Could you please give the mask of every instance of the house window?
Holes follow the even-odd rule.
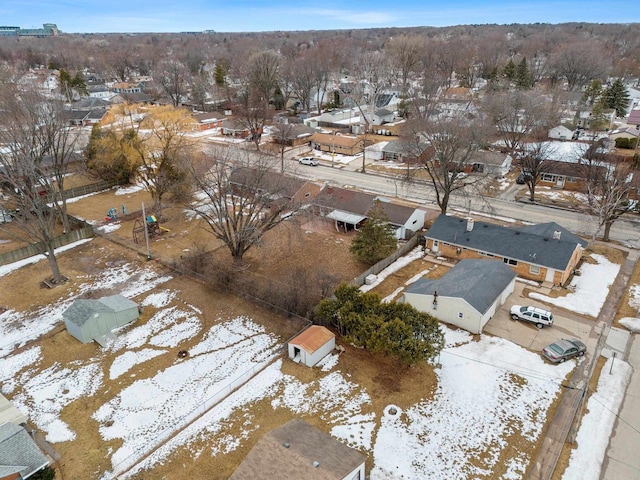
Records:
[[[539,274],[540,272],[540,267],[536,265],[530,265],[530,269],[529,269],[531,274]]]
[[[507,258],[505,258],[504,257],[503,262],[509,265],[516,266],[518,265],[518,262],[515,260]]]
[[[542,175],[542,181],[551,182],[556,182],[557,177],[556,175],[548,174],[546,174],[546,173]]]
[[[436,248],[439,246],[439,241],[435,240],[433,242],[433,247]]]
[[[464,316],[463,312],[458,312],[458,318],[463,319],[464,317]]]
[[[495,255],[486,252],[480,251],[478,251],[479,255],[480,255],[493,258],[494,256]]]

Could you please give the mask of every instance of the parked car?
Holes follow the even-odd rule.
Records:
[[[304,157],[299,159],[299,164],[315,166],[318,166],[319,164],[318,160],[312,157]]]
[[[510,315],[513,320],[521,320],[530,322],[535,324],[536,327],[540,329],[546,326],[551,326],[553,323],[553,314],[549,311],[537,307],[515,305],[510,308]]]
[[[580,357],[585,354],[587,347],[583,342],[577,339],[563,339],[549,345],[542,350],[542,354],[545,358],[554,363],[560,363],[573,357]]]
[[[519,184],[525,184],[531,177],[531,175],[527,173],[520,173],[516,180],[516,183]]]

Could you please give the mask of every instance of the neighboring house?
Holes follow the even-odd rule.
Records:
[[[208,113],[201,113],[192,116],[198,123],[198,129],[201,131],[217,128],[221,128],[225,119],[224,115],[214,112]]]
[[[568,140],[572,139],[573,135],[573,130],[563,125],[559,125],[549,130],[548,138],[556,140]]]
[[[115,329],[131,322],[139,317],[139,308],[136,303],[120,295],[107,296],[99,299],[76,299],[69,308],[63,312],[64,321],[68,332],[82,343],[88,343],[94,340],[101,344],[103,337],[107,336]]]
[[[591,129],[593,116],[592,112],[588,111],[577,111],[575,121],[577,127],[585,129]],[[607,126],[606,129],[612,129],[614,121],[616,117],[615,110],[613,109],[607,109],[603,114],[604,120]]]
[[[145,104],[152,103],[153,99],[149,94],[141,92],[136,93],[121,93],[117,94],[110,98],[111,103],[116,104],[128,103],[130,104],[141,103]]]
[[[288,342],[288,352],[289,356],[294,362],[303,364],[309,367],[313,367],[327,355],[333,351],[335,347],[335,334],[323,326],[316,325],[312,325],[303,332]]]
[[[296,146],[308,144],[312,135],[316,133],[316,129],[303,125],[283,124],[285,125],[276,125],[274,128],[274,132],[272,136],[274,143],[279,144],[283,143],[287,146]]]
[[[629,194],[629,198],[636,201],[640,200],[640,171],[634,170],[629,181],[630,189]]]
[[[75,102],[71,106],[71,110],[84,110],[101,109],[105,110],[111,107],[111,102],[99,98],[93,97],[87,97]]]
[[[127,94],[134,93],[142,93],[144,86],[142,83],[119,82],[114,84],[111,88],[112,93],[120,94],[127,93]]]
[[[634,139],[638,139],[640,136],[640,123],[639,125],[630,127],[623,127],[612,131],[608,133],[608,138],[614,141],[619,138],[625,138],[630,140]]]
[[[90,97],[99,99],[106,100],[110,99],[113,95],[113,94],[105,84],[93,84],[91,85],[87,85],[87,89]]]
[[[315,133],[309,139],[310,145],[312,149],[324,152],[354,156],[362,153],[363,147],[363,140],[358,137],[339,135],[341,134],[333,134]]]
[[[547,282],[554,285],[565,285],[581,259],[586,242],[554,222],[513,228],[474,220],[470,218],[466,219],[440,214],[425,236],[426,248],[438,255],[454,259],[475,258],[488,258],[503,262],[511,267],[520,277],[539,282]]]
[[[489,151],[479,151],[474,153],[471,162],[471,172],[481,173],[491,175],[497,177],[504,177],[511,169],[513,160],[511,156],[504,153]]]
[[[587,192],[587,182],[589,178],[599,178],[606,174],[606,167],[595,165],[589,165],[582,163],[577,163],[548,160],[544,162],[544,170],[537,185],[564,189],[570,191]]]
[[[34,474],[50,464],[46,458],[24,428],[11,423],[0,424],[0,478],[10,480],[25,480],[29,478]]]
[[[357,229],[367,218],[367,214],[377,199],[382,202],[383,209],[393,227],[395,236],[399,239],[408,239],[416,232],[424,227],[426,212],[418,208],[392,203],[385,198],[362,192],[335,187],[325,186],[313,202],[318,212],[325,217],[335,221],[337,231],[342,227],[345,231],[351,228]]]
[[[411,150],[410,145],[406,141],[398,140],[391,140],[382,149],[382,161],[392,162],[411,163],[415,162],[415,156],[410,154]]]
[[[395,116],[393,112],[385,108],[379,108],[374,114],[372,121],[372,125],[382,125],[386,123],[390,123],[395,120]]]
[[[365,480],[365,455],[344,445],[329,435],[317,429],[301,419],[295,419],[263,435],[231,476],[230,480],[265,479],[292,480]]]
[[[107,111],[103,108],[98,108],[94,109],[72,110],[64,110],[64,118],[73,126],[92,126],[100,123],[107,114]]]
[[[634,109],[636,110],[631,110],[631,111],[628,116],[626,121],[627,125],[638,126],[640,126],[640,109]]]
[[[249,128],[247,128],[245,124],[238,120],[231,119],[227,119],[222,122],[222,134],[228,136],[239,138],[249,138],[251,133]]]
[[[505,264],[485,259],[464,259],[459,262],[440,279],[420,279],[408,287],[403,294],[403,302],[411,305],[420,311],[428,313],[442,321],[464,329],[475,334],[480,334],[486,324],[514,290],[515,286],[516,273]]]
[[[21,411],[17,408],[5,397],[0,393],[0,424],[7,423],[12,423],[17,425],[26,424],[28,419]]]

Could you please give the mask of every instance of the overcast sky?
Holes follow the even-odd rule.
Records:
[[[302,0],[275,0],[271,1],[249,0],[97,0],[1,0],[0,5],[0,24],[24,28],[41,27],[43,23],[56,23],[62,32],[172,32],[214,30],[221,32],[289,30],[314,30],[419,26],[443,26],[464,24],[553,23],[573,22],[616,23],[639,22],[640,7],[630,3],[625,4],[602,0],[531,1],[481,0],[320,0],[313,2]]]

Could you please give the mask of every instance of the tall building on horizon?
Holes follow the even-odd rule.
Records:
[[[43,28],[25,29],[15,26],[0,26],[0,36],[23,37],[44,37],[57,36],[59,32],[57,25],[53,23],[44,23]]]

